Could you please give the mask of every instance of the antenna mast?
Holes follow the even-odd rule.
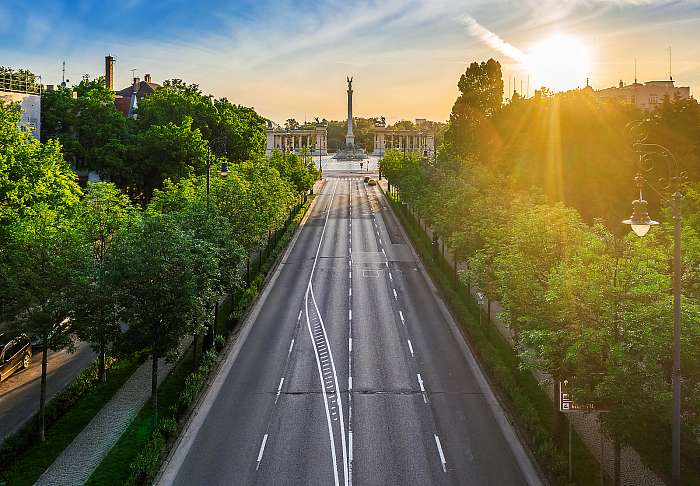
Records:
[[[673,81],[672,72],[672,49],[670,45],[669,48],[669,75],[670,81]]]
[[[637,59],[635,56],[634,63],[634,82],[636,85],[637,81]]]

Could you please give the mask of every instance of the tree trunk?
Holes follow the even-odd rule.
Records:
[[[619,439],[615,439],[614,442],[614,486],[621,486],[621,445]]]
[[[193,334],[193,354],[192,371],[196,371],[197,367],[197,350],[198,336],[195,332],[195,334]]]
[[[104,342],[100,343],[98,359],[98,379],[100,383],[106,383],[106,355],[105,346]]]
[[[158,386],[157,382],[158,374],[158,352],[154,349],[152,356],[152,366],[151,395],[152,417],[153,430],[155,431],[158,423],[158,396],[157,398]]]
[[[42,354],[42,370],[41,377],[40,396],[39,419],[39,436],[41,442],[45,442],[45,415],[46,393],[47,364],[48,345],[45,339]]]

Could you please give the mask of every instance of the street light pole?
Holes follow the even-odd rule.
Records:
[[[681,263],[682,251],[681,246],[682,212],[681,174],[679,164],[673,153],[665,147],[657,144],[646,143],[646,138],[642,137],[640,141],[634,144],[639,155],[640,169],[646,165],[651,168],[651,164],[642,164],[657,156],[663,157],[668,163],[671,186],[673,193],[671,199],[674,224],[673,277],[673,345],[672,392],[673,396],[672,415],[672,486],[680,486],[681,420],[681,290],[682,270]],[[631,218],[622,222],[630,225],[635,233],[641,237],[647,233],[651,226],[658,224],[649,217],[647,210],[647,202],[643,199],[642,188],[645,180],[640,172],[635,179],[639,188],[639,199],[633,202],[633,214]],[[632,128],[639,126],[643,122],[637,122]]]

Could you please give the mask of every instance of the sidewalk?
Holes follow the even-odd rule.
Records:
[[[134,373],[114,396],[40,477],[35,484],[39,486],[77,484],[84,484],[113,446],[118,440],[150,397],[151,389],[151,359],[147,359]],[[167,363],[162,358],[159,363],[158,383],[160,384],[176,363]],[[182,349],[186,349],[186,342]]]

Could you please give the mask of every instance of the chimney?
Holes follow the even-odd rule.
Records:
[[[147,83],[151,83],[151,75],[152,74],[148,73],[144,75],[144,81]]]
[[[133,85],[135,86],[139,84],[140,82],[140,78],[138,77],[134,77],[133,80]]]
[[[113,66],[115,61],[111,55],[107,55],[109,56],[105,56],[105,84],[108,90],[113,91],[114,70]]]

